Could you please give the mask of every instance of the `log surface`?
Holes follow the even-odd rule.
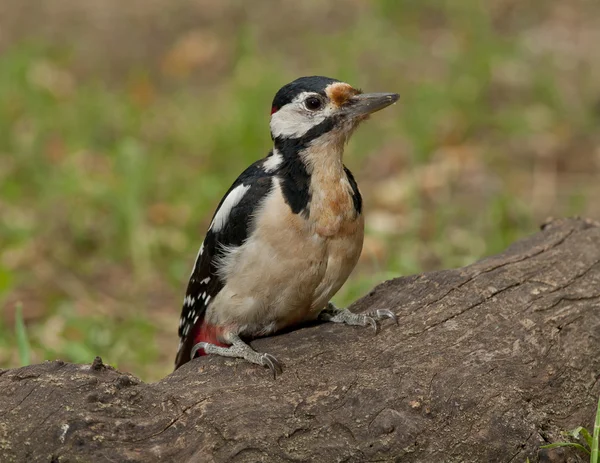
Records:
[[[351,307],[357,311],[388,308],[399,314],[399,328],[386,321],[377,337],[369,329],[328,324],[306,327],[251,343],[257,350],[270,352],[286,364],[284,373],[274,381],[268,371],[244,362],[212,356],[194,360],[157,383],[148,384],[97,362],[93,365],[78,365],[55,361],[0,372],[0,462],[307,462],[493,462],[584,461],[569,451],[538,451],[540,445],[561,439],[560,431],[592,423],[600,388],[600,227],[592,221],[572,219],[550,222],[540,232],[509,247],[506,251],[463,268],[394,279],[379,285]]]

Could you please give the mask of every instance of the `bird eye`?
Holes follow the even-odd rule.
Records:
[[[306,108],[312,111],[318,110],[321,107],[322,103],[320,99],[315,97],[310,97],[305,100],[305,104]]]

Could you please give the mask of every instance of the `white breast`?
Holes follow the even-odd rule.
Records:
[[[220,262],[219,273],[226,282],[225,286],[215,298],[207,314],[208,322],[220,325],[234,325],[251,335],[266,334],[307,319],[314,318],[346,280],[356,263],[362,247],[363,226],[362,217],[358,219],[353,233],[337,237],[324,237],[316,233],[314,224],[299,214],[293,214],[284,199],[279,184],[276,179],[274,187],[256,215],[256,231],[242,246],[228,250],[227,255]]]

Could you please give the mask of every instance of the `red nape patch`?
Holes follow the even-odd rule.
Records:
[[[272,115],[279,110],[279,108],[275,106],[272,106],[271,111],[270,115],[271,114]]]
[[[204,323],[202,323],[199,328],[197,334],[195,335],[193,345],[195,345],[200,342],[205,342],[219,346],[224,347],[229,347],[229,345],[219,341],[219,337],[223,334],[224,329],[221,327]],[[197,353],[198,356],[206,355],[203,349],[199,349]]]

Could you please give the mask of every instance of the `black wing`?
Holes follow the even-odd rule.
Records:
[[[257,207],[270,191],[274,172],[267,172],[262,167],[264,159],[256,162],[246,169],[233,184],[220,202],[196,259],[188,285],[180,319],[179,330],[180,343],[175,362],[175,369],[189,361],[196,331],[203,321],[207,307],[224,286],[225,282],[218,276],[216,263],[223,254],[225,248],[240,246],[250,234],[251,218]],[[240,199],[231,209],[224,220],[215,223],[218,214],[230,194],[235,190],[239,193],[238,187],[243,187],[243,194]]]

